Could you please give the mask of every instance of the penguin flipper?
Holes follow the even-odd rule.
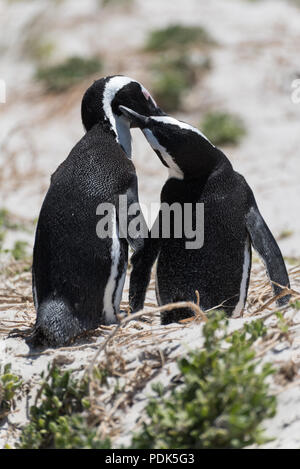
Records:
[[[246,226],[251,239],[252,244],[254,248],[258,253],[262,259],[266,267],[270,281],[278,284],[284,287],[290,287],[289,278],[282,254],[278,245],[272,234],[260,213],[256,204],[251,206],[246,218]],[[286,295],[278,300],[278,305],[282,306],[288,303],[291,295]],[[280,294],[282,290],[279,286],[272,283],[272,287],[275,295]]]
[[[125,194],[124,193],[125,199],[119,199],[118,203],[116,203],[120,235],[125,238],[132,249],[136,252],[143,248],[145,239],[149,237],[149,231],[140,206],[139,204],[138,191],[138,184],[136,174],[132,179],[129,187]],[[132,223],[134,219],[138,219],[136,223]],[[136,232],[133,231],[136,227]]]
[[[160,247],[160,240],[149,237],[145,242],[143,248],[135,252],[131,258],[132,268],[132,272],[130,277],[129,294],[129,304],[132,311],[134,313],[143,309],[147,288],[150,281],[152,267],[158,255]]]

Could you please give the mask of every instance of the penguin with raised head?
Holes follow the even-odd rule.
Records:
[[[124,76],[111,76],[97,81],[85,92],[82,103],[82,119],[86,133],[51,177],[51,184],[43,203],[38,222],[35,239],[32,270],[34,303],[37,311],[36,322],[31,340],[35,344],[45,344],[53,346],[63,346],[83,332],[95,328],[100,324],[116,323],[125,279],[128,255],[128,244],[136,251],[143,245],[143,238],[119,237],[119,195],[127,195],[127,204],[138,203],[137,179],[134,165],[131,160],[131,140],[129,123],[120,112],[119,105],[124,104],[145,115],[163,115],[146,89],[139,82]],[[111,231],[111,237],[100,237],[96,230],[98,224],[97,209],[101,204],[110,204],[111,210],[108,221]]]
[[[228,315],[235,317],[240,315],[244,307],[247,296],[251,266],[251,243],[264,262],[276,296],[282,292],[281,287],[289,287],[289,280],[283,257],[277,244],[259,211],[252,191],[243,177],[235,171],[226,156],[207,139],[198,129],[168,116],[149,117],[141,115],[121,105],[120,110],[130,122],[141,129],[144,135],[165,166],[169,168],[169,177],[161,191],[161,202],[171,206],[175,203],[180,204],[184,212],[184,204],[190,203],[194,230],[197,219],[196,204],[204,204],[204,218],[201,226],[195,229],[204,231],[204,245],[191,249],[187,248],[188,238],[184,235],[180,238],[164,239],[161,235],[156,239],[150,237],[143,249],[132,258],[133,268],[130,287],[130,301],[133,312],[142,308],[153,262],[157,259],[156,282],[156,294],[159,305],[182,301],[196,301],[195,292],[199,292],[201,309],[208,310],[215,307],[225,310]],[[162,323],[167,324],[191,316],[191,312],[187,309],[162,312]],[[286,295],[278,299],[278,304],[283,306],[290,298]]]

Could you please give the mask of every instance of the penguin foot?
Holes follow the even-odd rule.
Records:
[[[120,322],[124,319],[128,317],[128,310],[127,310],[121,309],[123,310],[119,310],[119,312],[117,314],[117,321]]]
[[[171,323],[178,322],[184,319],[190,318],[190,317],[194,316],[194,314],[192,310],[188,308],[179,308],[174,310],[166,311],[161,313],[161,324],[163,325],[167,325]]]
[[[118,319],[119,314],[113,313],[115,314],[107,314],[105,311],[104,314],[104,324],[108,326],[111,325],[118,324],[119,322],[119,317]]]
[[[287,295],[283,297],[282,296],[279,300],[278,298],[277,305],[280,307],[287,305],[291,299],[291,295]]]
[[[143,310],[144,306],[144,296],[143,294],[135,293],[135,294],[130,296],[129,299],[129,305],[131,313],[133,314]]]

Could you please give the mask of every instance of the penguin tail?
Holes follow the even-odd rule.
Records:
[[[83,328],[70,305],[66,301],[61,298],[48,298],[41,303],[38,308],[36,322],[31,336],[29,337],[28,342],[33,346],[38,346],[45,345],[53,347],[58,347],[67,345],[78,335],[83,332]]]

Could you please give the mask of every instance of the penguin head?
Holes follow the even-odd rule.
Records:
[[[90,130],[94,125],[100,122],[113,124],[111,121],[114,116],[122,116],[119,106],[123,105],[139,113],[147,116],[154,115],[164,115],[163,111],[159,108],[150,94],[142,84],[131,78],[120,75],[115,75],[99,79],[92,84],[84,94],[81,107],[82,121],[86,131]]]
[[[134,127],[139,127],[142,131],[147,140],[160,159],[163,164],[168,167],[170,176],[179,179],[194,179],[200,177],[205,177],[212,172],[221,157],[221,152],[197,129],[188,124],[166,115],[162,116],[145,116],[123,106],[119,107],[124,116],[131,122]]]
[[[119,75],[105,77],[98,80],[91,85],[85,93],[82,102],[81,108],[82,122],[87,132],[96,124],[101,123],[108,130],[113,132],[117,141],[123,148],[129,157],[131,153],[131,139],[129,130],[130,122],[124,117],[119,108],[121,104],[143,115],[164,115],[163,111],[159,108],[149,92],[145,89],[143,85],[131,78]]]

